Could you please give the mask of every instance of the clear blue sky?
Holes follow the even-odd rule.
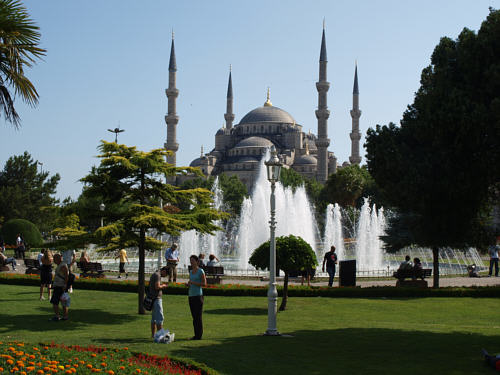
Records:
[[[350,152],[351,110],[354,63],[358,61],[361,118],[360,123],[363,140],[367,129],[378,124],[397,123],[418,88],[421,70],[429,64],[432,51],[443,35],[456,38],[464,26],[477,31],[489,12],[488,7],[500,8],[500,0],[336,1],[225,1],[108,0],[104,1],[30,0],[24,3],[42,32],[42,47],[48,51],[45,59],[27,73],[40,92],[40,103],[34,110],[17,101],[22,121],[21,130],[15,130],[0,118],[0,166],[10,157],[27,151],[43,164],[43,169],[61,175],[57,196],[77,198],[83,186],[78,182],[98,161],[96,147],[101,139],[114,140],[114,135],[106,131],[119,125],[127,131],[119,135],[119,142],[146,150],[162,147],[166,139],[165,115],[167,111],[168,64],[172,29],[174,29],[177,63],[177,86],[180,92],[177,102],[179,121],[177,132],[180,147],[177,155],[178,165],[187,165],[200,154],[201,145],[208,153],[214,146],[214,135],[223,123],[229,64],[233,65],[233,80],[235,125],[248,112],[264,103],[269,85],[273,104],[289,112],[306,131],[318,132],[316,118],[318,63],[323,19],[326,18],[326,36],[328,56],[328,79],[331,85],[328,95],[330,151],[334,151],[340,163],[348,159]]]

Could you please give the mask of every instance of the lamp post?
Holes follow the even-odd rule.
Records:
[[[275,198],[275,183],[279,180],[280,172],[282,165],[278,158],[274,144],[271,148],[271,155],[269,160],[265,162],[268,179],[271,183],[271,189],[270,204],[271,208],[270,217],[270,267],[269,269],[270,273],[268,295],[268,328],[264,335],[271,336],[276,336],[280,335],[277,329],[276,319],[277,313],[277,301],[278,295],[276,285],[276,248],[275,231],[276,227],[275,212],[276,205]]]
[[[105,208],[105,204],[103,203],[102,202],[99,206],[99,208],[101,212],[101,227],[103,227],[103,216]]]

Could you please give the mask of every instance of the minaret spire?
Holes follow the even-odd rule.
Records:
[[[228,82],[227,97],[226,112],[224,115],[224,117],[226,121],[226,128],[227,130],[231,130],[232,126],[232,122],[234,121],[235,116],[233,113],[233,99],[232,78],[232,66],[230,65],[229,79]]]
[[[353,90],[353,107],[350,112],[352,119],[352,132],[350,133],[351,143],[351,155],[349,158],[350,163],[359,165],[361,161],[361,158],[359,154],[359,142],[361,138],[361,134],[359,131],[359,119],[361,115],[361,111],[359,109],[359,93],[358,82],[357,65],[356,61],[355,70]]]
[[[265,103],[264,102],[264,106],[272,106],[272,102],[270,100],[270,89],[268,86],[267,91],[267,99]]]
[[[165,121],[167,125],[167,140],[164,146],[167,151],[171,151],[173,154],[167,157],[167,162],[176,166],[176,153],[179,147],[176,138],[176,129],[179,118],[176,113],[176,102],[179,92],[176,86],[176,74],[177,68],[176,64],[174,40],[174,34],[172,30],[172,37],[169,67],[169,85],[165,92],[168,99],[168,112],[165,117]]]
[[[327,80],[327,57],[325,31],[325,26],[323,23],[323,29],[319,63],[319,79],[316,85],[318,93],[318,108],[315,113],[318,120],[318,136],[316,141],[318,161],[316,178],[320,183],[325,183],[328,177],[328,148],[330,141],[328,138],[327,123],[330,113],[327,106],[327,91],[329,90],[330,84]]]

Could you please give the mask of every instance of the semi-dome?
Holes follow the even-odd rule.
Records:
[[[207,159],[206,155],[201,157],[197,158],[193,160],[190,164],[190,167],[197,167],[201,166],[206,163]]]
[[[238,163],[259,163],[259,160],[253,157],[249,156],[241,156],[243,157],[239,157],[237,160]]]
[[[253,136],[244,139],[237,144],[234,148],[238,148],[257,147],[269,147],[273,145],[271,141],[267,139],[262,137]]]
[[[317,160],[314,156],[306,154],[304,155],[302,155],[295,159],[294,164],[295,165],[310,165],[312,164],[317,165]]]
[[[269,122],[286,123],[293,124],[296,122],[291,115],[287,112],[277,107],[273,106],[263,106],[255,109],[246,114],[240,121],[239,125],[251,123]]]

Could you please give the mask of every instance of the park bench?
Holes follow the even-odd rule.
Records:
[[[26,268],[25,274],[40,274],[40,268],[39,261],[36,259],[25,258],[24,261]]]
[[[104,272],[108,272],[102,268],[102,264],[97,262],[77,262],[77,266],[81,271],[80,277],[89,277],[104,278],[105,276]]]
[[[219,284],[223,283],[221,277],[224,276],[224,267],[222,266],[202,266],[204,267],[199,267],[204,270],[206,276],[207,282],[207,284],[211,285],[215,284]],[[188,270],[191,271],[192,267],[188,265]]]
[[[427,281],[424,278],[432,276],[432,269],[424,269],[416,272],[412,269],[409,270],[399,270],[394,272],[393,276],[398,279],[396,286],[407,287],[421,287],[426,288],[428,285]],[[406,278],[412,279],[411,280],[405,281]]]

